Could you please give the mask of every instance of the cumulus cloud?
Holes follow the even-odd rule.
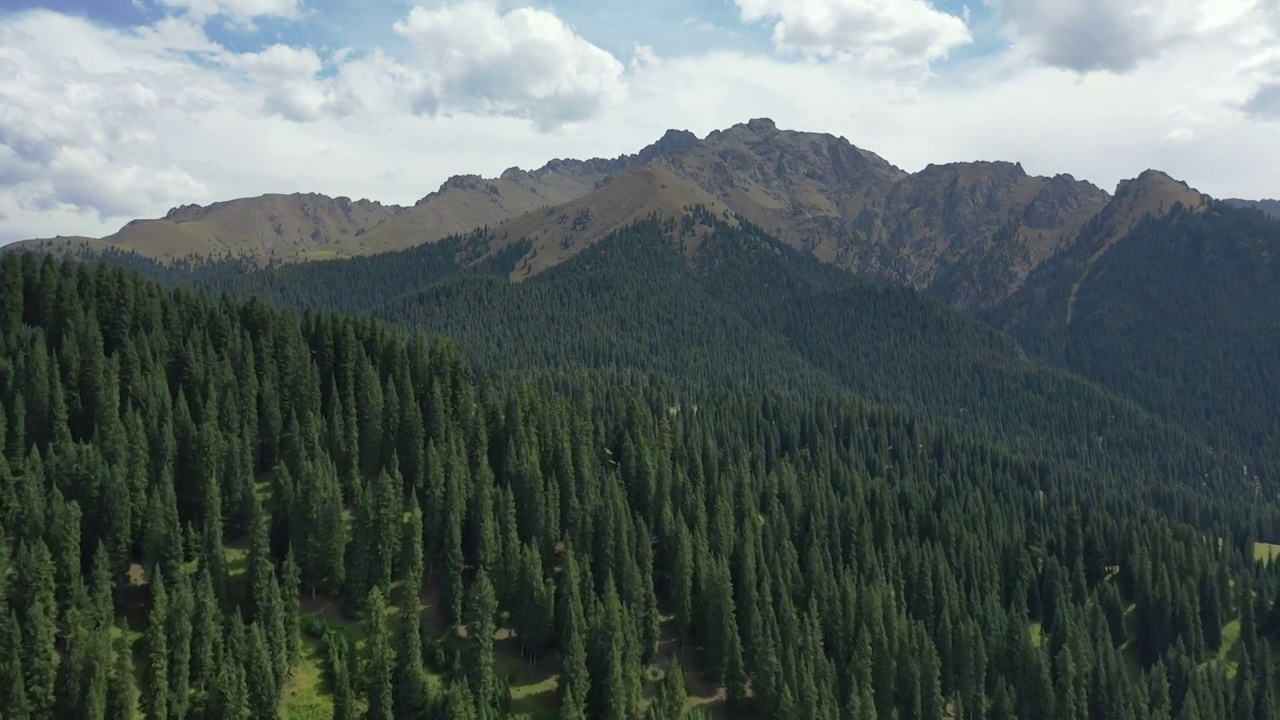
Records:
[[[317,77],[324,69],[324,64],[315,51],[309,48],[297,48],[277,43],[260,52],[236,54],[228,53],[221,55],[221,61],[228,67],[243,72],[255,86],[264,90],[263,110],[269,114],[277,114],[287,119],[300,122],[314,121],[331,113],[340,114],[332,90]]]
[[[389,112],[425,115],[456,114],[496,115],[527,119],[544,131],[588,119],[625,96],[625,67],[614,56],[587,41],[551,12],[525,7],[502,12],[489,0],[465,0],[459,3],[433,8],[415,7],[392,28],[413,47],[410,57],[395,59],[378,49],[360,56],[344,50],[325,61],[313,49],[277,44],[254,53],[219,53],[217,62],[241,74],[250,86],[263,93],[262,111],[293,121],[305,122],[363,114],[376,116]]]
[[[606,51],[584,39],[554,13],[525,6],[502,13],[494,3],[483,0],[468,0],[436,8],[416,7],[394,26],[396,32],[414,45],[418,56],[415,65],[425,81],[419,98],[423,111],[454,110],[523,117],[548,128],[589,118],[610,103],[621,99],[625,91],[622,63]]]
[[[544,158],[519,154],[540,146],[548,157],[557,153],[550,142],[517,127],[544,129],[591,118],[623,94],[622,63],[582,39],[555,16],[543,11],[499,11],[473,4],[408,15],[397,27],[415,50],[398,59],[379,49],[323,55],[310,48],[276,44],[255,52],[236,53],[211,41],[191,13],[170,16],[146,26],[120,30],[47,10],[0,16],[0,206],[11,219],[0,232],[0,243],[29,233],[82,232],[97,234],[121,220],[159,215],[172,205],[287,189],[360,195],[342,184],[356,169],[371,163],[370,175],[359,183],[371,198],[413,200],[441,181],[436,164],[403,163],[405,147],[428,154],[453,174],[469,164],[444,160],[478,148],[505,147],[498,172],[517,158],[528,163]],[[270,6],[222,3],[220,12],[254,15]],[[447,135],[422,137],[428,126],[451,127]],[[504,144],[491,133],[520,138],[519,144]],[[484,118],[502,119],[497,132]],[[386,180],[404,176],[407,188]]]
[[[1242,20],[1261,10],[1256,0],[1135,0],[1129,3],[1110,0],[986,0],[987,4],[995,9],[1003,25],[1004,34],[1043,63],[1081,73],[1096,71],[1125,72],[1181,43],[1222,32],[1236,32]]]
[[[1262,122],[1268,83],[1280,81],[1270,24],[1256,23],[1249,42],[1199,39],[1167,46],[1159,62],[1137,63],[1129,72],[1085,74],[1030,61],[1021,49],[953,64],[911,93],[895,92],[895,75],[866,64],[867,48],[843,39],[830,54],[753,54],[712,48],[657,58],[641,44],[629,53],[626,67],[548,12],[500,10],[487,3],[464,2],[406,14],[398,25],[407,53],[397,56],[372,47],[346,53],[281,45],[241,54],[210,42],[201,23],[183,13],[142,28],[119,30],[49,12],[0,15],[0,215],[0,241],[58,234],[106,235],[133,217],[156,217],[173,205],[279,192],[318,192],[410,204],[453,174],[471,172],[492,176],[513,165],[535,167],[554,157],[616,156],[653,142],[668,127],[686,127],[701,135],[755,117],[771,117],[783,128],[833,132],[911,171],[933,162],[981,159],[1017,160],[1036,174],[1067,172],[1106,187],[1155,166],[1217,197],[1257,197],[1280,185],[1280,169],[1265,150],[1276,147],[1276,125]],[[578,132],[543,132],[556,123],[576,122]]]
[[[631,80],[630,121],[664,128],[672,117],[699,135],[753,117],[772,117],[781,128],[805,129],[841,135],[906,170],[915,172],[929,163],[981,160],[1020,161],[1028,172],[1046,175],[1069,173],[1108,189],[1150,167],[1158,168],[1216,197],[1254,197],[1274,193],[1266,188],[1280,186],[1280,166],[1271,160],[1277,139],[1275,128],[1247,117],[1227,103],[1249,91],[1250,81],[1238,72],[1239,54],[1230,48],[1173,50],[1162,62],[1145,65],[1128,74],[1093,74],[1085,76],[1028,62],[1010,69],[1001,58],[964,64],[962,79],[946,78],[929,83],[914,98],[886,94],[875,75],[852,75],[842,67],[786,62],[775,58],[720,52],[685,58],[666,58],[660,66]],[[1171,129],[1192,128],[1194,142],[1164,142]]]
[[[104,216],[125,215],[148,207],[158,199],[186,199],[199,196],[206,189],[188,173],[175,167],[154,140],[155,124],[199,106],[201,91],[192,85],[191,64],[165,58],[166,48],[157,45],[150,54],[135,53],[137,39],[93,28],[85,21],[42,11],[0,25],[0,146],[6,171],[0,175],[0,189],[12,190],[23,206],[46,209],[62,205],[86,209]],[[50,54],[50,46],[63,49]]]
[[[926,0],[735,0],[745,23],[773,22],[773,41],[778,51],[820,58],[853,57],[872,65],[892,67],[913,67],[924,66],[947,55],[951,50],[972,42],[972,36],[964,19],[937,9]]]

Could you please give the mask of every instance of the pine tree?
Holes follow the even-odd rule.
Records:
[[[301,609],[300,605],[301,577],[300,567],[296,561],[292,545],[289,545],[283,565],[282,584],[280,590],[282,599],[284,627],[284,641],[286,664],[288,668],[294,667],[299,659],[301,651]]]
[[[658,704],[662,709],[661,717],[674,719],[682,718],[687,698],[687,693],[683,671],[678,659],[673,658],[664,673],[658,692]]]
[[[307,489],[297,494],[294,501],[298,506],[293,513],[297,529],[294,543],[302,575],[302,583],[309,588],[313,599],[317,592],[336,593],[344,582],[344,558],[347,544],[345,522],[343,516],[343,496],[335,468],[323,458],[307,464],[303,479]]]
[[[132,720],[136,717],[139,695],[135,682],[132,648],[127,645],[116,649],[114,669],[111,675],[108,691],[107,717],[113,720]]]
[[[396,718],[408,718],[421,717],[429,706],[430,692],[425,669],[423,664],[420,622],[417,612],[406,612],[400,629],[393,684],[393,703]]]
[[[253,524],[248,560],[249,592],[252,624],[262,629],[270,661],[270,676],[273,692],[278,693],[289,670],[284,602],[272,559],[269,532],[270,521],[264,513],[259,512]],[[256,682],[257,678],[249,677],[250,682]]]
[[[149,621],[145,634],[146,665],[144,673],[146,691],[143,696],[145,714],[148,720],[168,720],[170,711],[169,638],[166,626],[169,614],[168,600],[163,571],[157,568],[153,574],[151,583],[152,593]]]
[[[213,716],[229,720],[247,720],[254,717],[246,662],[253,662],[248,647],[247,631],[240,613],[229,613],[230,627],[218,661],[218,676],[214,685],[215,695],[211,704],[214,709]],[[270,677],[259,676],[256,680],[260,683],[266,682]],[[258,663],[263,662],[260,652]]]
[[[469,684],[464,682],[455,682],[450,684],[448,694],[446,698],[443,717],[453,720],[482,720],[486,716],[481,713],[476,700],[471,691]]]
[[[185,717],[188,705],[189,682],[191,675],[191,657],[194,628],[195,599],[189,576],[182,574],[171,585],[168,613],[165,622],[167,636],[170,715]]]
[[[6,612],[0,619],[0,678],[0,691],[5,699],[6,717],[10,715],[17,720],[27,720],[32,717],[31,708],[26,689],[24,673],[25,656],[23,652],[23,638],[16,612]]]
[[[423,584],[424,570],[424,555],[423,540],[424,534],[422,510],[415,491],[409,498],[409,519],[403,526],[402,531],[400,569],[405,607],[415,608],[418,603]]]
[[[384,471],[378,475],[371,488],[373,506],[365,518],[366,526],[362,531],[369,541],[369,583],[383,588],[384,593],[389,592],[392,585],[393,573],[400,555],[402,535],[402,518],[401,487],[397,479]]]
[[[192,614],[193,624],[191,643],[191,677],[197,690],[206,698],[213,695],[219,672],[217,657],[218,649],[222,642],[222,616],[208,566],[203,564],[199,571],[195,593],[195,610]]]
[[[497,678],[494,673],[495,652],[494,639],[496,628],[497,601],[495,591],[487,572],[481,570],[477,575],[468,595],[466,615],[469,637],[465,655],[465,668],[478,708],[485,712],[498,706]]]
[[[326,634],[326,644],[328,648],[328,670],[334,698],[334,720],[356,720],[355,697],[347,655],[350,651],[342,635],[330,632]]]
[[[566,555],[564,571],[558,586],[557,613],[560,619],[560,644],[563,654],[560,690],[561,720],[584,720],[588,717],[587,706],[591,685],[588,663],[587,640],[589,632],[579,594],[580,583],[574,558],[572,552]]]
[[[365,675],[365,693],[368,703],[366,720],[391,720],[395,719],[393,690],[395,655],[390,631],[387,621],[387,607],[383,590],[377,584],[370,592],[366,607],[368,615],[367,620],[368,653],[367,668]]]
[[[280,686],[277,681],[275,661],[270,643],[261,622],[256,621],[247,626],[246,639],[247,643],[244,670],[248,705],[251,709],[252,718],[265,720],[278,717],[280,690]]]

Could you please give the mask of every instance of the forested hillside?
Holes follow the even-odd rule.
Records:
[[[1005,450],[918,417],[872,407],[841,393],[663,381],[619,369],[548,371],[523,381],[477,379],[455,345],[350,316],[277,311],[262,303],[165,289],[117,267],[15,255],[0,260],[0,678],[4,718],[172,718],[672,718],[689,711],[728,717],[897,718],[1273,718],[1279,702],[1280,576],[1258,560],[1280,526],[1275,504],[1226,488],[1174,493],[1171,503],[1151,500],[1199,479],[1170,464],[1133,477]]]
[[[365,312],[393,324],[455,338],[472,368],[496,380],[568,368],[650,375],[689,389],[781,390],[814,397],[841,391],[948,426],[1008,450],[1111,474],[1191,478],[1219,490],[1245,487],[1238,472],[1244,460],[1238,449],[1225,456],[1201,436],[1081,378],[1031,361],[1012,338],[909,289],[872,285],[785,246],[748,222],[726,223],[699,206],[679,220],[644,220],[527,281],[515,284],[504,278],[521,249],[469,266],[466,260],[484,257],[491,239],[484,232],[395,254],[282,268],[271,272],[204,272],[197,284],[237,297],[257,296],[296,307]],[[1162,493],[1177,493],[1180,483],[1167,483]]]
[[[1088,247],[1052,260],[1030,278],[1022,293],[997,311],[995,318],[1037,355],[1093,379],[1118,394],[1179,423],[1218,446],[1245,453],[1249,459],[1247,471],[1273,480],[1280,471],[1280,376],[1275,367],[1280,338],[1280,224],[1255,211],[1219,203],[1199,214],[1184,209],[1143,223],[1121,241],[1089,263],[1083,259]]]

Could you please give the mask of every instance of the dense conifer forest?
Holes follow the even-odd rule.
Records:
[[[1248,451],[1261,474],[1277,477],[1280,454],[1280,375],[1274,365],[1280,338],[1280,223],[1255,210],[1233,208],[1223,202],[1199,214],[1180,209],[1158,220],[1147,220],[1084,273],[1079,270],[1087,245],[1044,266],[1032,286],[1040,297],[1016,296],[994,313],[996,322],[1004,325],[1027,347],[1051,361],[1097,380],[1111,391],[1142,403],[1152,410],[1200,431],[1216,445]],[[1068,301],[1072,281],[1078,281],[1074,303]]]
[[[1228,447],[1159,396],[1130,394],[1028,357],[1012,338],[908,291],[869,285],[789,252],[753,226],[730,226],[695,208],[684,221],[643,221],[553,270],[516,286],[503,279],[526,249],[518,245],[473,267],[493,239],[484,232],[391,256],[252,272],[225,264],[163,270],[124,256],[96,264],[17,254],[0,258],[0,694],[0,718],[672,718],[959,719],[1120,718],[1268,720],[1280,716],[1280,564],[1280,509],[1261,445],[1234,434]],[[1250,382],[1230,370],[1218,382]]]

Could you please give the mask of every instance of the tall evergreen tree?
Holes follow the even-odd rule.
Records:
[[[368,598],[367,607],[366,633],[368,638],[367,667],[365,674],[365,695],[369,706],[365,716],[367,720],[391,720],[395,719],[393,683],[396,661],[392,638],[387,619],[387,607],[385,597],[380,586],[375,585]]]

